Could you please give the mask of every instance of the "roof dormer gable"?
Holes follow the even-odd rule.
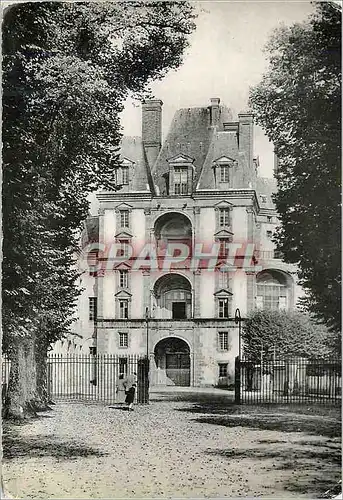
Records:
[[[171,165],[177,165],[175,166],[182,165],[186,165],[193,164],[195,159],[183,153],[179,154],[178,154],[166,160]]]
[[[120,160],[120,166],[129,167],[134,165],[135,163],[134,161],[126,157],[122,157]]]

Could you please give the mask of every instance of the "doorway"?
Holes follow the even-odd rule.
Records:
[[[186,302],[173,302],[172,305],[172,318],[175,319],[185,319],[186,317]]]
[[[156,368],[156,385],[173,386],[190,386],[191,374],[190,349],[188,345],[184,340],[174,337],[170,337],[161,340],[157,343],[154,351]]]

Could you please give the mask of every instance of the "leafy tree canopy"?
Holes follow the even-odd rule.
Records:
[[[4,349],[13,348],[13,339],[32,335],[49,344],[68,331],[78,290],[76,283],[77,276],[73,253],[82,224],[88,213],[87,194],[101,187],[115,189],[113,168],[118,159],[118,149],[121,137],[119,116],[129,92],[139,97],[150,95],[147,86],[152,80],[163,77],[167,71],[179,67],[187,43],[187,36],[195,29],[193,9],[187,2],[134,2],[70,2],[34,2],[18,4],[9,8],[5,14],[3,26],[3,256],[3,305]]]
[[[258,85],[251,90],[250,103],[257,120],[273,143],[279,162],[277,174],[278,191],[274,199],[282,222],[275,235],[278,249],[282,251],[287,262],[299,265],[299,278],[307,293],[303,306],[332,328],[340,332],[341,319],[340,189],[341,163],[341,10],[333,2],[317,2],[315,12],[307,22],[277,29],[265,49],[269,58],[269,68]]]
[[[330,356],[334,353],[337,353],[336,336],[325,327],[325,325],[316,323],[306,314],[299,312],[257,310],[251,313],[245,321],[242,330],[243,351],[246,356],[252,360],[258,361],[261,356],[261,348],[263,351],[263,356],[271,358],[275,352],[276,357],[292,356],[296,356],[318,358]]]

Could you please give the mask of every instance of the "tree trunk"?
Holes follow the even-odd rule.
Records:
[[[48,382],[48,366],[47,359],[48,347],[49,345],[45,342],[37,342],[35,351],[36,367],[36,377],[37,389],[38,403],[42,409],[48,409],[51,402],[49,391]]]
[[[11,364],[9,382],[4,409],[4,416],[8,418],[23,418],[30,415],[35,414],[36,384],[36,366],[34,348],[34,338],[20,338],[15,342],[14,349],[10,352],[9,357]]]

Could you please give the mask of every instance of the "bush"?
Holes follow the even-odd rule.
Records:
[[[252,360],[260,360],[262,348],[264,357],[272,357],[275,351],[276,357],[293,356],[321,358],[332,356],[338,357],[340,355],[335,348],[335,334],[329,332],[325,325],[314,322],[309,315],[301,312],[275,311],[258,310],[249,314],[243,325],[242,332],[243,353]]]

